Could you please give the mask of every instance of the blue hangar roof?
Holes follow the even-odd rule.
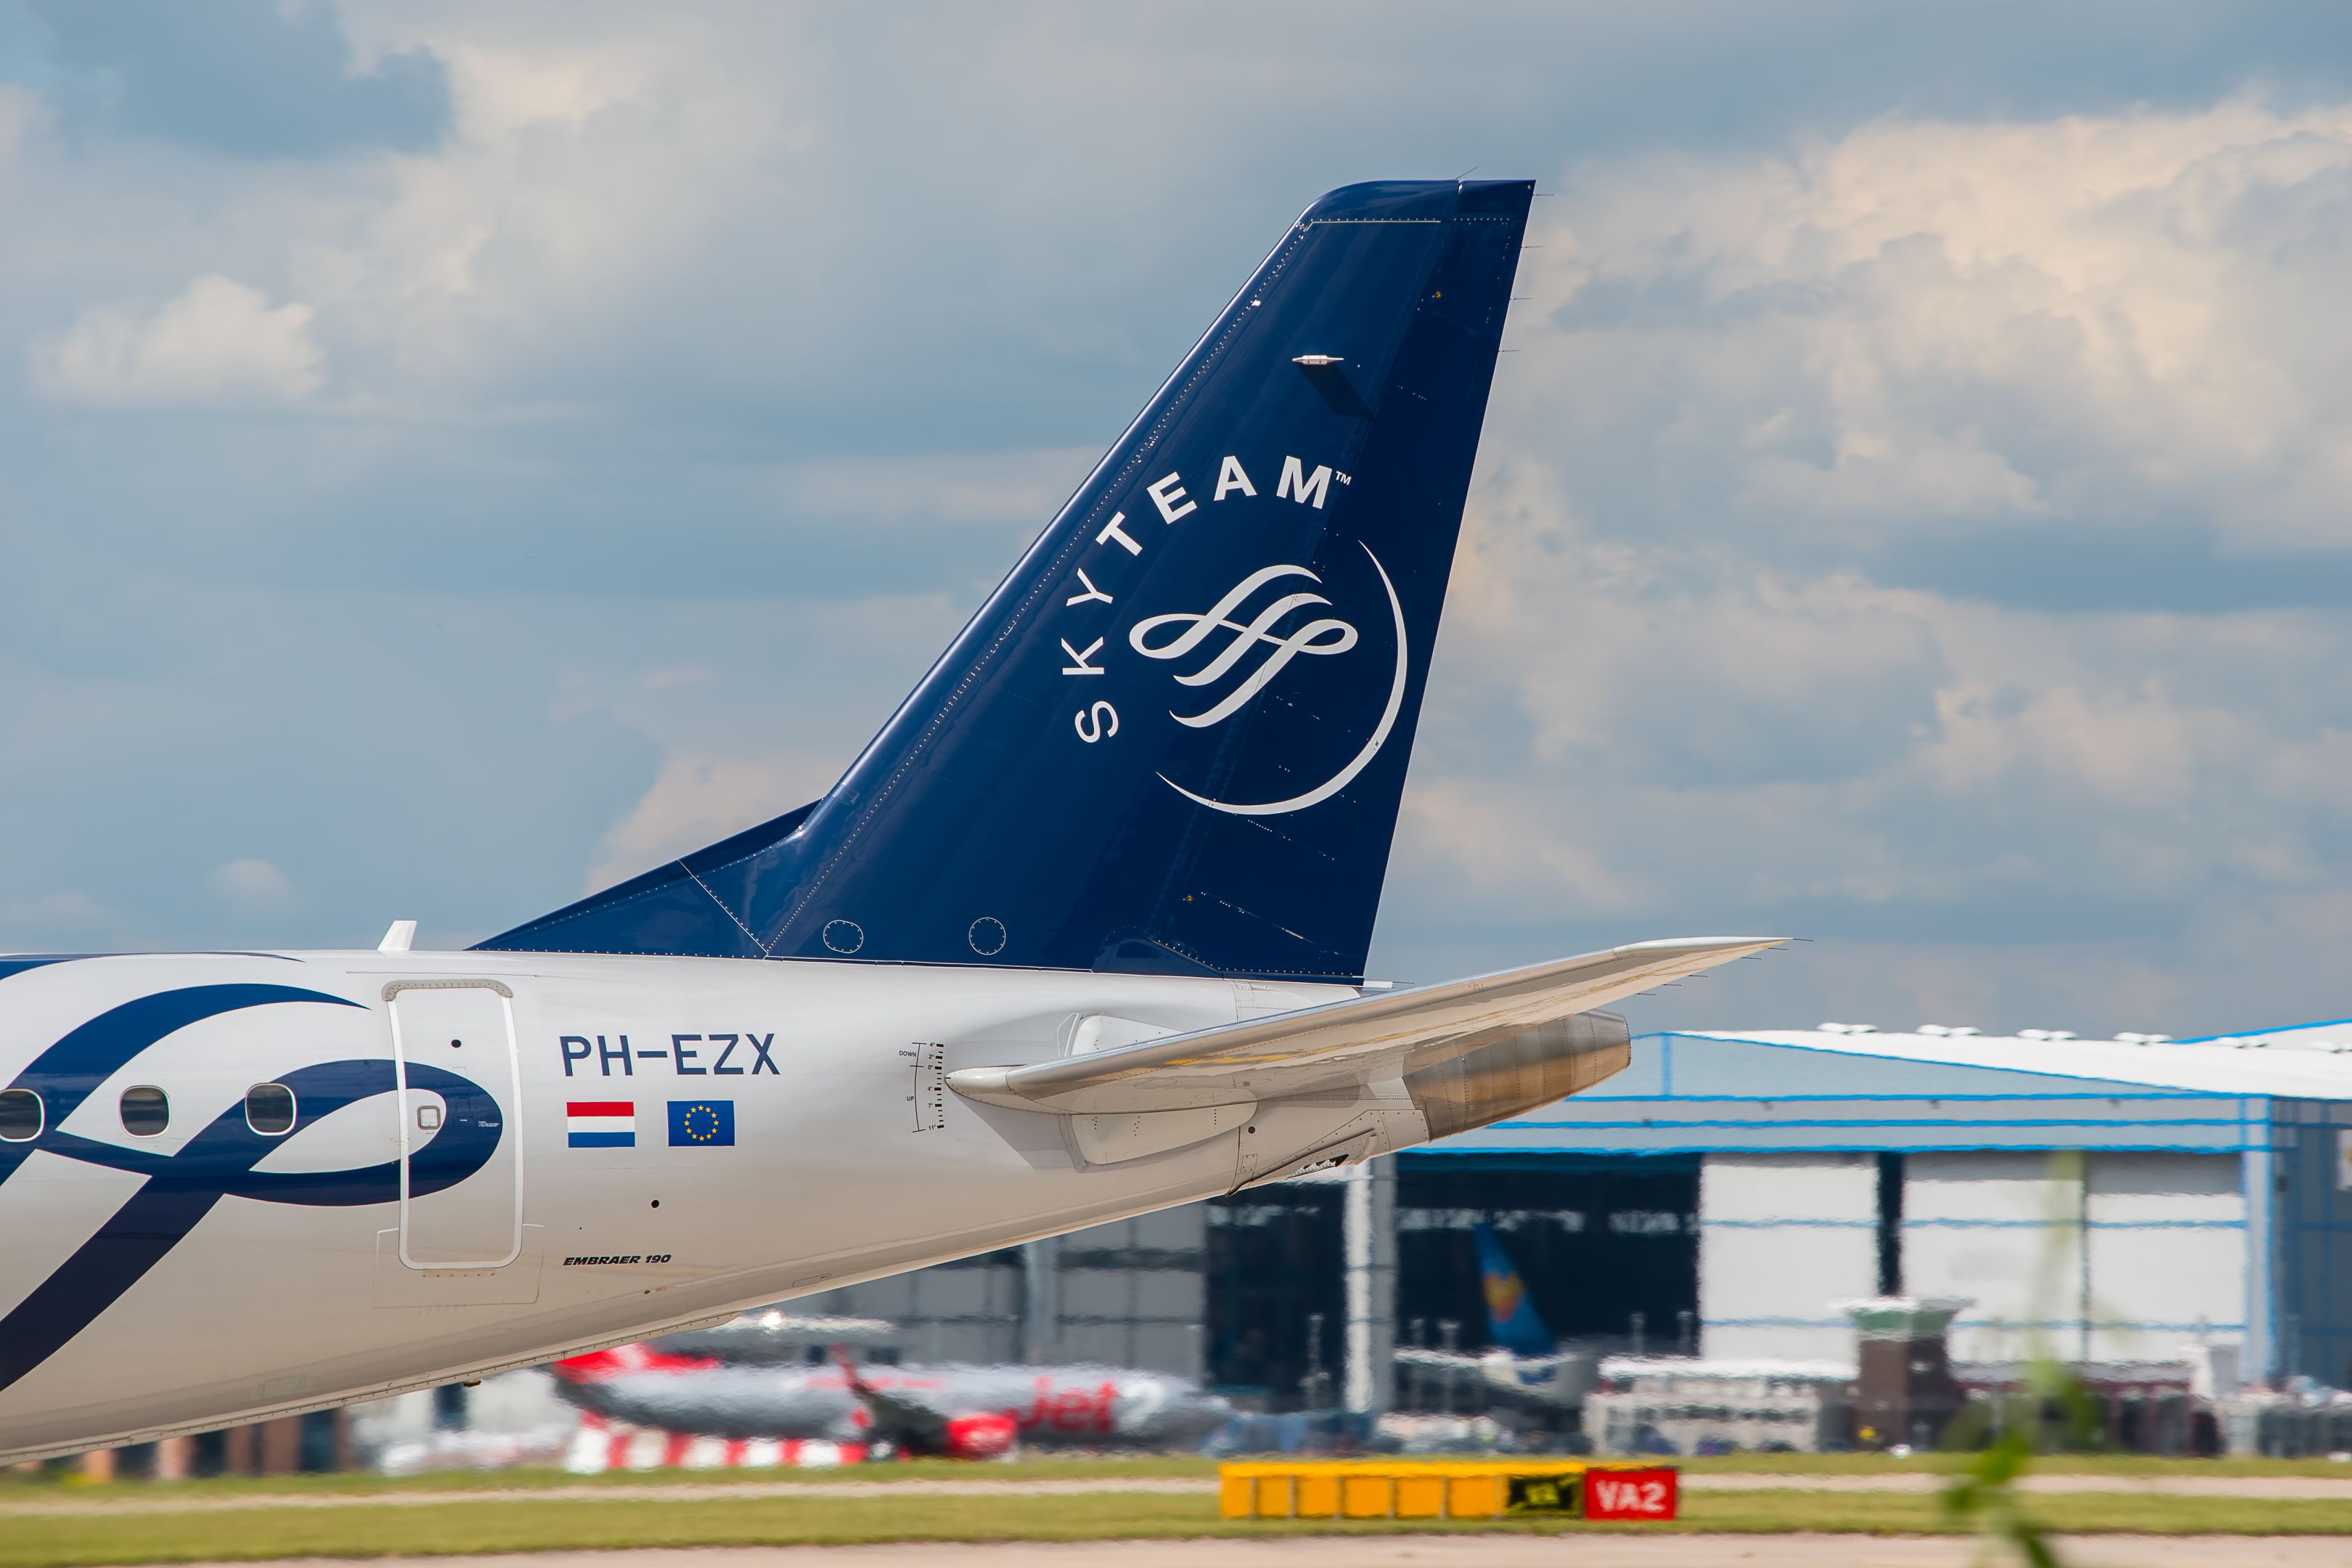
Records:
[[[1660,1033],[1636,1037],[1628,1070],[1568,1100],[1428,1147],[1433,1154],[1681,1154],[1706,1151],[1854,1151],[2067,1148],[2230,1152],[2266,1146],[2275,1100],[2352,1100],[2352,1021],[2177,1042],[1819,1030]]]

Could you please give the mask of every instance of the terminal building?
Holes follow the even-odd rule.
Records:
[[[1188,1373],[1262,1410],[1432,1408],[1430,1391],[1393,1368],[1395,1346],[1480,1351],[1488,1329],[1470,1227],[1493,1224],[1553,1334],[1599,1353],[1852,1365],[1858,1352],[1847,1300],[1895,1294],[1963,1301],[1949,1332],[1954,1363],[1989,1367],[2043,1355],[2077,1364],[2173,1363],[2199,1355],[2252,1378],[2352,1386],[2352,1023],[2193,1040],[2080,1040],[2045,1032],[1995,1038],[1960,1028],[1668,1033],[1637,1037],[1630,1068],[1586,1092],[1524,1116],[1328,1178],[1285,1184],[809,1299],[808,1310],[895,1319],[907,1359],[1091,1361]]]

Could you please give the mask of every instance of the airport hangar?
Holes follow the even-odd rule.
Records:
[[[1553,1333],[1600,1351],[1853,1363],[1853,1331],[1835,1301],[1895,1293],[1969,1300],[1951,1331],[1956,1363],[2009,1363],[2038,1352],[2077,1363],[2178,1362],[2195,1342],[2236,1348],[2244,1373],[2352,1386],[2352,1022],[2186,1041],[1985,1036],[1965,1029],[1690,1032],[1638,1037],[1630,1068],[1576,1098],[1360,1169],[1254,1191],[812,1298],[803,1308],[896,1319],[906,1359],[1093,1361],[1192,1373],[1265,1409],[1434,1407],[1429,1388],[1394,1383],[1393,1345],[1481,1349],[1488,1338],[1470,1225],[1494,1222]]]

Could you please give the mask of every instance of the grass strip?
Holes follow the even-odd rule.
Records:
[[[1687,1497],[1677,1525],[1603,1526],[1544,1521],[1429,1522],[1225,1521],[1211,1498],[1142,1494],[879,1499],[777,1498],[684,1501],[530,1501],[443,1510],[370,1507],[214,1514],[169,1512],[68,1518],[13,1517],[0,1530],[0,1568],[92,1568],[96,1565],[681,1546],[814,1544],[895,1542],[1054,1541],[1230,1535],[1595,1531],[1917,1534],[1949,1532],[1933,1496],[1790,1492]],[[2036,1498],[2032,1512],[2051,1528],[2066,1533],[2352,1535],[2352,1502],[2090,1496]]]
[[[919,1460],[816,1469],[622,1470],[579,1477],[551,1468],[448,1471],[388,1478],[358,1472],[268,1478],[218,1478],[159,1484],[132,1481],[88,1485],[76,1477],[0,1470],[0,1507],[9,1500],[39,1496],[127,1496],[360,1495],[395,1491],[514,1490],[538,1488],[762,1485],[851,1481],[882,1483],[924,1479],[1014,1481],[1037,1479],[1213,1479],[1218,1461],[1195,1456],[1144,1456],[1129,1458],[1034,1458],[981,1465],[950,1460]],[[2352,1482],[2352,1465],[2318,1458],[2284,1460],[2256,1458],[2179,1459],[2132,1455],[2057,1455],[2036,1458],[2032,1473],[2158,1479],[2172,1477],[2260,1477],[2330,1479]],[[1951,1473],[1961,1461],[1956,1455],[1927,1454],[1897,1458],[1877,1454],[1778,1454],[1684,1458],[1665,1460],[1688,1473],[1852,1476]]]

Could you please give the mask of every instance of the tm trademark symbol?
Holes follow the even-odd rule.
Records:
[[[1335,473],[1336,481],[1343,486],[1351,484],[1351,477],[1345,473]]]

